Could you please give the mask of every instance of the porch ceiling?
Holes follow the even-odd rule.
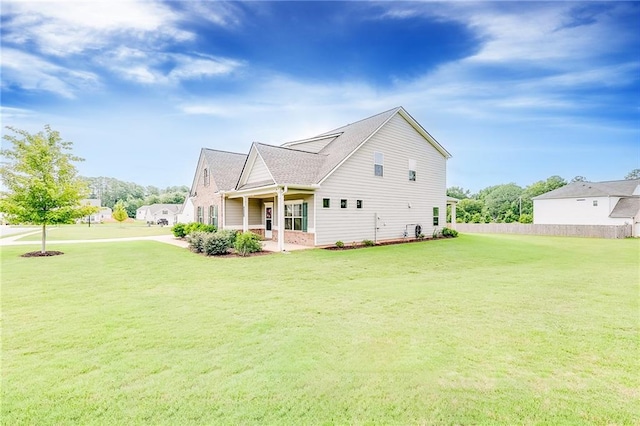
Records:
[[[232,199],[246,196],[250,198],[272,198],[277,196],[278,188],[282,188],[282,186],[278,186],[270,185],[272,186],[261,188],[255,188],[251,189],[234,191],[226,193],[227,197]],[[306,187],[302,188],[284,186],[287,187],[286,196],[301,194],[312,194],[315,192],[315,188]]]

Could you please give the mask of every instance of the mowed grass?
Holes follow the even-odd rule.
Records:
[[[464,235],[456,239],[337,252],[314,250],[246,258],[208,258],[153,241],[59,246],[66,254],[49,258],[19,258],[25,247],[2,247],[2,424],[156,424],[617,424],[640,424],[638,313],[640,241],[510,236]]]
[[[76,240],[86,240],[103,239],[167,235],[171,234],[171,226],[163,226],[155,225],[149,226],[143,222],[127,222],[123,223],[108,223],[96,224],[92,223],[90,227],[88,224],[81,224],[50,226],[47,227],[47,241]],[[19,239],[19,241],[41,241],[41,233],[38,232]]]

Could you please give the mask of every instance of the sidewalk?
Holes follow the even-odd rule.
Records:
[[[161,235],[159,236],[153,236],[131,237],[102,239],[82,240],[47,240],[47,245],[68,244],[91,243],[104,243],[134,241],[156,241],[172,245],[183,248],[187,248],[188,244],[186,240],[178,239],[171,235]],[[31,241],[16,241],[23,237],[41,232],[40,230],[33,231],[10,236],[0,239],[0,246],[31,245],[40,245],[41,241],[37,240]],[[274,252],[278,252],[278,242],[269,240],[262,242],[263,251]],[[284,245],[284,252],[296,251],[297,250],[311,249],[312,247],[286,243]]]
[[[187,241],[180,240],[171,235],[162,235],[160,236],[127,237],[123,238],[97,239],[87,240],[47,240],[47,245],[66,244],[91,243],[106,243],[115,242],[138,241],[157,241],[173,245],[184,248],[188,247]],[[39,233],[40,231],[26,233],[12,236],[0,239],[0,246],[27,245],[38,245],[42,243],[39,240],[33,241],[16,241],[25,236]]]

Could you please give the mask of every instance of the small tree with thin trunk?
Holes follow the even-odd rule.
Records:
[[[123,202],[120,200],[115,204],[114,209],[112,215],[113,218],[121,224],[126,220],[128,219],[128,215]]]
[[[45,131],[31,134],[23,130],[6,127],[15,134],[7,134],[2,137],[13,147],[0,149],[0,153],[4,160],[0,166],[0,177],[4,187],[0,194],[0,212],[5,213],[10,222],[42,225],[41,253],[46,254],[46,225],[73,223],[75,219],[94,213],[99,209],[92,206],[81,205],[81,200],[87,196],[88,190],[85,183],[77,177],[77,171],[73,163],[84,160],[71,154],[72,142],[63,141],[58,132],[45,125]]]

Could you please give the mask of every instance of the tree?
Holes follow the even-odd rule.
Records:
[[[628,173],[625,177],[625,180],[631,180],[640,179],[640,169],[634,169]]]
[[[482,201],[469,198],[465,198],[458,203],[456,207],[456,213],[457,219],[461,219],[461,221],[466,223],[471,222],[480,222],[484,205]]]
[[[125,208],[124,203],[120,200],[115,204],[114,209],[112,215],[113,218],[121,224],[129,217]]]
[[[568,183],[564,179],[559,176],[555,175],[548,178],[544,181],[538,181],[526,187],[523,192],[522,197],[522,214],[525,214],[533,216],[533,203],[532,198],[562,187]]]
[[[523,192],[522,188],[514,183],[500,185],[496,186],[484,196],[484,200],[486,212],[495,222],[512,222],[517,221],[520,215],[520,198]]]
[[[455,186],[451,186],[453,187],[447,188],[447,196],[455,198],[462,200],[463,199],[470,198],[471,194],[470,190],[466,190],[461,187]]]
[[[583,176],[578,176],[580,175],[576,176],[571,180],[571,183],[576,182],[587,182],[587,179]]]
[[[31,134],[23,130],[6,127],[15,134],[7,134],[2,137],[14,147],[0,149],[0,153],[6,160],[0,166],[0,177],[5,188],[1,193],[0,204],[0,211],[6,214],[10,220],[15,222],[42,225],[41,253],[46,254],[46,225],[71,223],[76,219],[96,212],[98,208],[81,204],[81,200],[88,195],[88,189],[84,181],[77,177],[77,171],[73,163],[84,160],[71,154],[72,142],[63,141],[58,132],[46,125],[43,133]]]

